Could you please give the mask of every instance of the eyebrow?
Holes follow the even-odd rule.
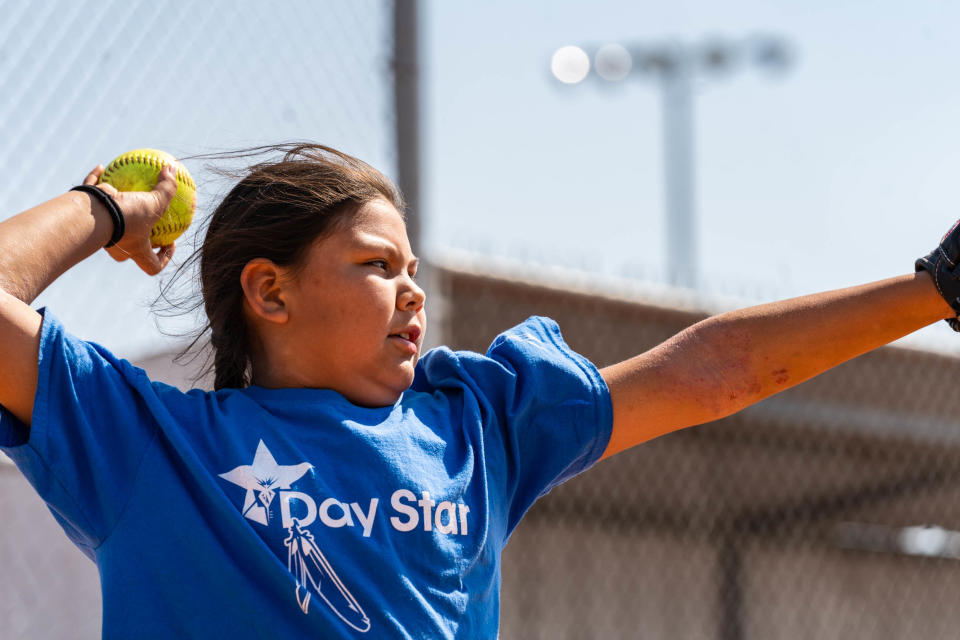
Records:
[[[399,258],[400,252],[393,243],[368,237],[359,240],[358,245],[364,250],[385,251],[393,255],[394,257]],[[420,261],[418,257],[413,256],[410,265],[415,269],[419,268]]]

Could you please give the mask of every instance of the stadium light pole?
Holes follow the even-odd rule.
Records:
[[[690,44],[674,43],[651,45],[646,44],[634,45],[629,48],[619,44],[607,44],[595,49],[593,69],[587,50],[577,46],[562,47],[555,52],[551,61],[551,69],[555,78],[565,84],[577,84],[592,75],[606,82],[618,82],[630,76],[655,77],[661,90],[663,133],[664,188],[667,219],[667,278],[671,285],[694,289],[698,287],[697,234],[695,215],[693,84],[698,75],[723,75],[746,63],[776,73],[783,73],[792,61],[791,48],[779,37],[764,36],[744,39],[739,41],[713,40]]]
[[[393,48],[394,107],[396,116],[395,139],[397,154],[397,182],[408,206],[406,227],[414,251],[420,251],[422,229],[420,193],[421,182],[420,87],[419,6],[418,0],[395,0],[393,18],[394,39]]]
[[[421,0],[395,0],[393,8],[393,57],[392,62],[395,117],[395,141],[397,157],[397,183],[407,205],[406,216],[407,233],[413,250],[420,258],[417,279],[427,294],[430,317],[430,329],[424,336],[423,351],[445,344],[447,323],[441,277],[433,266],[424,246],[423,202],[421,196],[424,172],[421,155],[421,78],[423,73],[420,38],[423,9]]]

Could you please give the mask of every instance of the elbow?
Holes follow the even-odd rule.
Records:
[[[32,304],[34,297],[27,296],[24,291],[22,286],[17,284],[15,281],[6,276],[6,274],[0,273],[0,291],[18,299],[22,302],[28,305]]]
[[[19,292],[16,287],[1,275],[0,276],[0,292],[16,298],[21,301],[29,305],[31,301],[26,301]]]

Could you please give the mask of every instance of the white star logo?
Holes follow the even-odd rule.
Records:
[[[279,465],[264,443],[260,440],[252,465],[242,465],[226,473],[219,474],[221,478],[246,489],[246,493],[242,510],[244,516],[263,525],[268,525],[269,507],[276,489],[289,489],[291,485],[302,477],[313,465],[305,462],[297,465],[283,466]]]

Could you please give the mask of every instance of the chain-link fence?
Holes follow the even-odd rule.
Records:
[[[959,432],[953,418],[951,379],[960,371],[960,359],[887,347],[727,419],[667,436],[609,459],[540,500],[515,532],[504,554],[501,638],[650,638],[654,639],[955,638],[954,595],[960,587]],[[310,138],[338,146],[390,172],[396,160],[390,89],[390,5],[379,2],[286,3],[282,13],[263,3],[215,1],[184,6],[176,3],[0,2],[0,118],[10,133],[0,151],[0,203],[5,214],[22,210],[78,182],[86,168],[135,146],[156,146],[184,155],[294,138]],[[452,265],[436,267],[430,321],[451,347],[483,351],[498,332],[536,313],[557,319],[570,345],[601,367],[641,352],[705,316],[691,301],[616,296],[556,275],[518,279],[514,274],[458,270]],[[0,638],[90,638],[100,633],[100,601],[96,568],[73,548],[17,470],[0,462]],[[170,363],[171,345],[154,330],[147,306],[157,287],[134,268],[99,254],[63,277],[34,306],[50,305],[72,333],[100,342],[146,369],[152,378],[183,385],[192,373]]]
[[[392,60],[392,3],[381,0],[284,1],[280,11],[274,3],[216,0],[200,2],[21,0],[0,0],[0,121],[3,131],[0,152],[0,217],[10,216],[66,191],[95,166],[133,148],[156,147],[182,157],[291,140],[311,140],[344,149],[394,176],[396,160]],[[0,456],[0,639],[98,638],[101,613],[97,568],[71,545],[23,477]],[[119,264],[100,251],[61,277],[31,305],[50,308],[71,332],[148,367],[168,379],[185,379],[190,376],[164,356],[182,344],[160,332],[149,308],[162,283],[195,247],[193,233],[203,228],[199,222],[178,241],[177,256],[161,278],[148,278],[131,261]],[[198,184],[198,221],[202,220],[224,185],[199,162],[185,161]],[[162,320],[159,325],[167,333],[187,333],[195,321]]]
[[[188,3],[139,0],[106,2],[51,0],[0,0],[0,120],[5,128],[0,153],[0,218],[13,215],[78,185],[89,170],[133,148],[154,147],[184,157],[293,140],[310,140],[343,149],[394,176],[396,162],[392,80],[392,3],[381,0],[314,2],[303,0],[284,2],[282,12],[270,4],[249,0]],[[148,278],[130,261],[119,264],[100,251],[64,275],[36,300],[35,307],[49,305],[76,334],[124,354],[154,353],[173,343],[159,334],[149,308],[162,278]],[[224,187],[221,179],[205,170],[204,161],[185,161],[198,184],[198,220],[203,218]],[[179,241],[172,268],[192,251],[196,224]],[[172,322],[164,329],[179,330],[184,327]]]
[[[668,435],[608,459],[539,500],[513,535],[503,557],[502,638],[785,639],[956,638],[955,594],[960,587],[960,433],[954,416],[952,379],[960,372],[960,360],[920,351],[889,347],[864,356],[727,419]],[[533,314],[556,318],[569,345],[601,367],[647,350],[703,317],[704,313],[590,291],[587,279],[575,283],[547,275],[537,282],[449,269],[441,271],[449,342],[453,347],[483,351],[494,335]]]

